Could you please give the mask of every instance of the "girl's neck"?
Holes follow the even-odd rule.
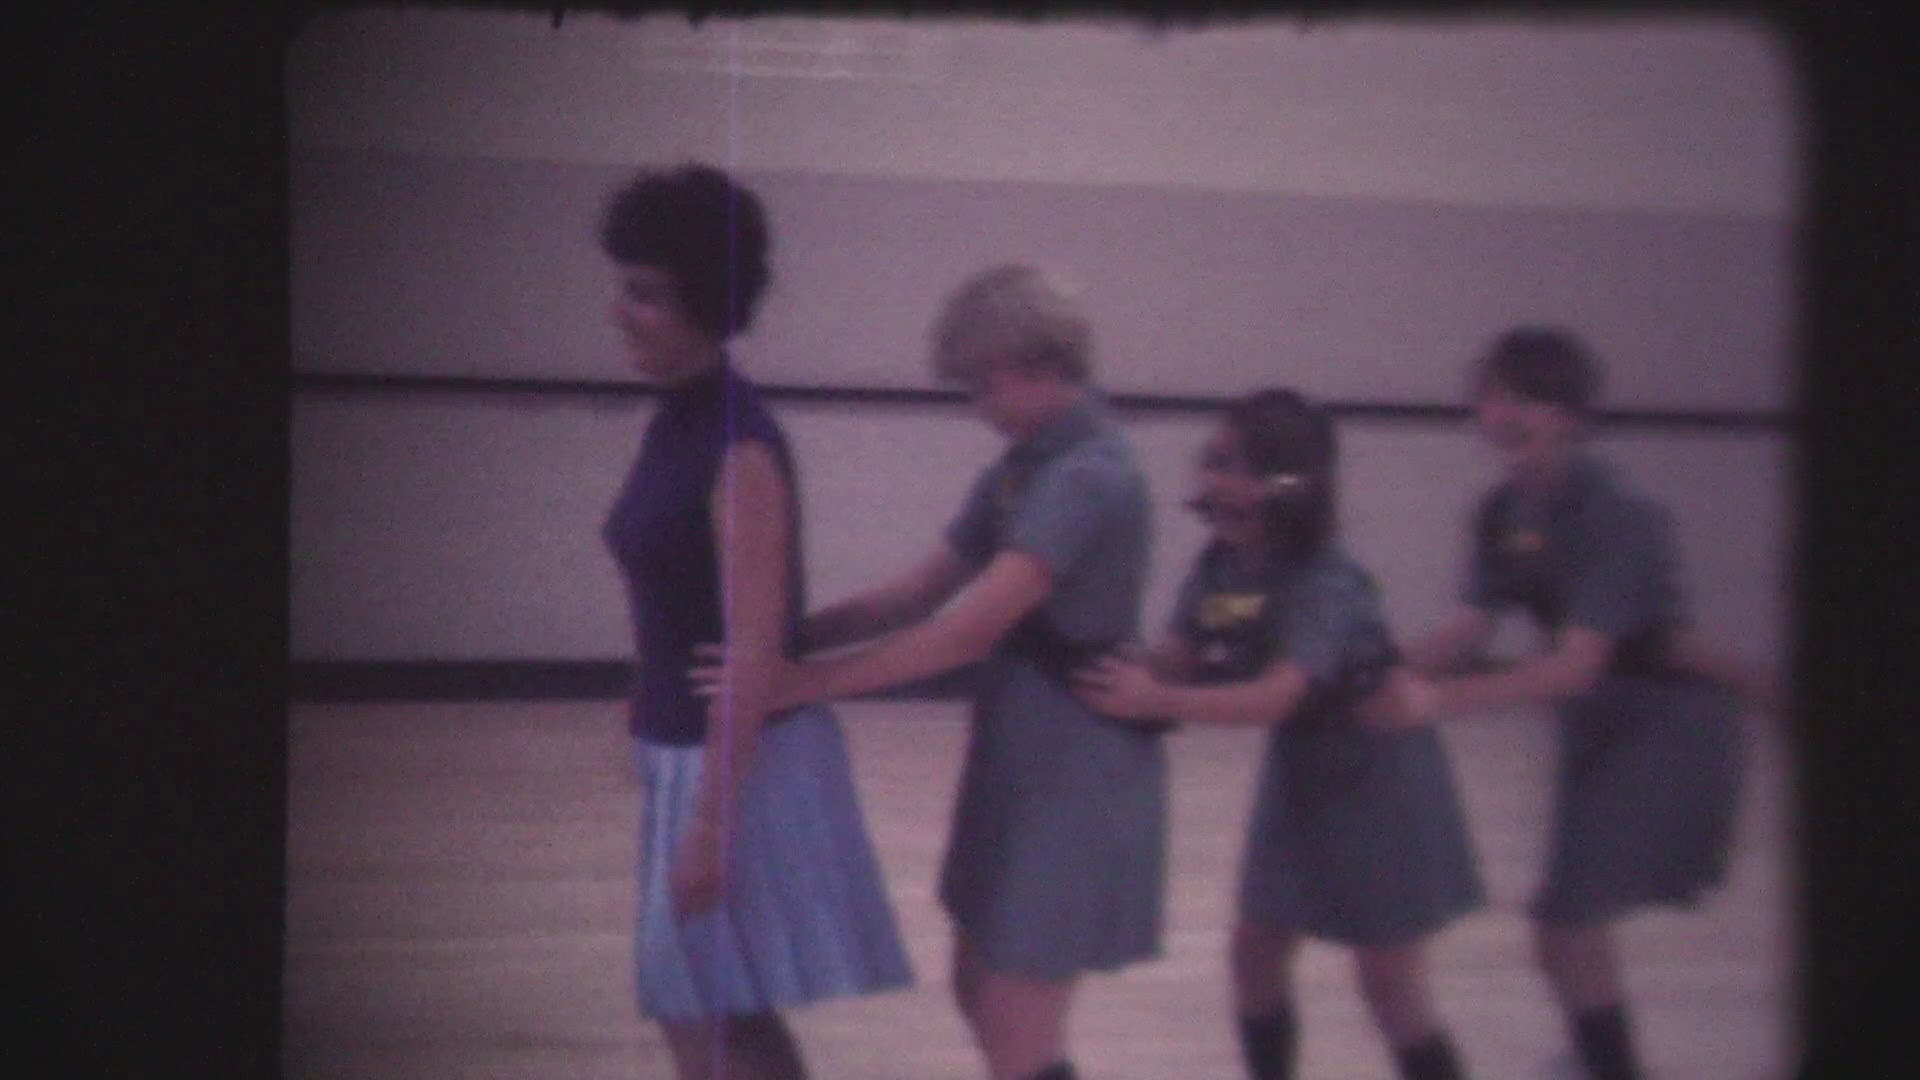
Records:
[[[1514,468],[1513,477],[1516,487],[1532,497],[1547,497],[1558,491],[1565,484],[1577,456],[1577,449],[1570,445],[1534,459],[1521,462]]]
[[[1280,547],[1263,534],[1258,537],[1239,542],[1222,542],[1228,561],[1235,567],[1245,569],[1256,569],[1274,564],[1281,559]]]

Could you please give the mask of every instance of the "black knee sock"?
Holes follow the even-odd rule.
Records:
[[[1246,1063],[1254,1080],[1291,1080],[1298,1034],[1295,1014],[1291,1007],[1284,1006],[1261,1016],[1239,1016],[1238,1024],[1241,1043]]]
[[[1633,1045],[1625,1007],[1618,1003],[1587,1010],[1572,1016],[1573,1036],[1582,1062],[1596,1080],[1640,1080],[1642,1074]]]
[[[750,1070],[756,1075],[778,1076],[788,1080],[804,1080],[806,1073],[798,1045],[783,1018],[772,1012],[733,1019],[723,1027],[723,1053],[738,1053],[754,1062]]]
[[[1027,1080],[1076,1080],[1076,1074],[1071,1064],[1065,1061],[1059,1061],[1031,1075]]]
[[[1395,1055],[1401,1075],[1408,1080],[1465,1080],[1455,1050],[1445,1033],[1437,1032],[1421,1042],[1397,1049]]]

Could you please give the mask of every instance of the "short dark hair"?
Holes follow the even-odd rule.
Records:
[[[1229,405],[1225,420],[1238,437],[1242,453],[1252,471],[1265,477],[1298,476],[1300,484],[1277,489],[1267,502],[1267,522],[1270,535],[1289,556],[1305,556],[1325,545],[1335,531],[1337,443],[1331,422],[1325,411],[1292,389],[1272,388],[1251,393]]]
[[[1563,328],[1543,326],[1519,326],[1504,333],[1488,348],[1476,367],[1475,392],[1483,391],[1488,384],[1498,384],[1524,400],[1560,405],[1581,418],[1587,416],[1599,394],[1602,373],[1597,359],[1577,335]]]
[[[655,267],[672,277],[688,320],[718,340],[725,340],[749,326],[768,279],[769,234],[760,198],[716,168],[691,162],[670,171],[643,170],[616,191],[604,211],[599,234],[603,251],[617,263]]]

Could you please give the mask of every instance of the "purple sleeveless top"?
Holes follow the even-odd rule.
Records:
[[[794,656],[798,624],[805,607],[799,561],[799,520],[793,464],[785,436],[764,407],[757,389],[725,365],[666,391],[643,439],[640,454],[618,495],[603,528],[603,536],[624,578],[640,659],[628,718],[631,733],[655,744],[692,745],[705,739],[705,704],[694,694],[689,676],[694,645],[723,641],[718,565],[710,499],[724,452],[737,441],[759,441],[771,447],[788,486],[793,535],[788,554],[790,588],[786,652]]]

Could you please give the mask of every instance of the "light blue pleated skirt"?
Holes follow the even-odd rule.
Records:
[[[834,713],[813,705],[763,728],[753,772],[742,789],[728,891],[721,905],[685,921],[673,912],[669,886],[673,850],[692,809],[702,769],[701,747],[636,743],[637,767],[645,792],[641,825],[635,958],[637,1003],[641,1015],[658,1020],[691,1020],[781,1010],[828,998],[872,993],[909,986],[913,981],[853,786],[844,740]]]

